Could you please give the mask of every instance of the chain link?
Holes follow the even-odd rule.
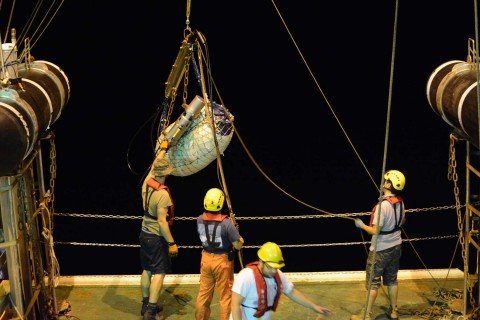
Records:
[[[172,91],[172,98],[170,101],[166,118],[164,119],[165,123],[163,130],[164,130],[169,127],[171,114],[172,114],[174,106],[174,104],[177,94],[176,89]]]
[[[301,244],[279,245],[280,247],[285,248],[300,248],[323,247],[341,246],[360,245],[365,245],[371,243],[368,241],[364,241],[362,242],[354,242],[334,243],[312,244]],[[75,242],[57,242],[56,240],[55,244],[67,245],[82,246],[88,246],[111,247],[125,247],[136,248],[141,247],[137,244],[117,244],[97,243]],[[444,239],[457,238],[459,235],[446,235],[444,236],[439,236],[418,238],[408,239],[404,239],[401,241],[406,242],[422,241],[431,240],[440,240]],[[185,249],[200,249],[203,247],[201,246],[180,245],[177,247]],[[261,245],[248,245],[241,248],[248,249],[257,249],[261,247]]]
[[[121,219],[131,220],[132,219],[142,219],[142,216],[109,215],[88,214],[68,213],[55,213],[56,216],[68,217],[87,218]],[[297,219],[331,218],[332,218],[332,215],[305,215],[301,216],[279,216],[257,217],[236,217],[240,220],[274,220]],[[370,242],[346,242],[344,243],[307,244],[287,245],[281,245],[281,247],[318,247],[335,246],[364,245]],[[55,242],[55,244],[81,245],[90,246],[126,247],[138,247],[138,245],[116,244],[94,243],[68,242]],[[418,238],[408,239],[403,239],[404,242],[408,242],[445,239],[458,237],[458,235],[447,235],[443,236],[438,236]],[[369,212],[362,212],[360,213],[347,213],[335,215],[344,217],[349,216],[369,215]],[[176,216],[174,220],[189,221],[195,221],[198,217],[182,217]],[[455,206],[432,207],[430,211],[435,210],[453,209]],[[405,211],[418,212],[429,212],[424,208],[422,209],[415,209],[407,210]],[[201,246],[179,246],[179,248],[186,248],[191,249],[201,248]],[[243,246],[243,248],[258,248],[261,246]]]
[[[54,207],[55,193],[54,193],[56,174],[56,154],[55,139],[55,135],[51,132],[50,139],[50,172],[50,178],[49,182],[50,186],[50,194],[49,211],[50,213],[54,213]]]
[[[190,58],[186,60],[184,72],[184,83],[183,100],[183,105],[187,105],[188,93],[189,74]]]
[[[456,141],[454,134],[450,134],[450,144],[449,153],[448,170],[448,174],[447,178],[451,181],[453,180],[454,184],[454,193],[456,206],[457,222],[459,233],[459,243],[462,249],[461,253],[464,265],[464,271],[468,274],[468,260],[466,248],[465,241],[466,236],[464,230],[463,216],[462,214],[460,202],[458,181],[458,177],[456,157],[455,141]],[[467,288],[470,302],[471,306],[475,309],[476,304],[472,286],[468,284]],[[467,206],[465,215],[470,214],[470,211]]]
[[[311,219],[334,218],[340,218],[363,216],[367,216],[371,214],[371,212],[361,212],[357,213],[340,213],[332,215],[300,215],[278,216],[249,216],[243,217],[235,216],[236,220],[283,220],[302,219]],[[131,219],[135,220],[144,218],[141,216],[133,216],[113,214],[91,214],[69,213],[55,213],[56,216],[70,217],[89,218],[121,219]],[[435,211],[446,211],[457,208],[455,204],[448,206],[441,206],[424,208],[408,209],[405,211],[408,213],[429,213]],[[174,219],[183,221],[190,220],[196,220],[198,217],[184,217],[176,215]],[[465,205],[461,205],[460,207],[465,207]]]

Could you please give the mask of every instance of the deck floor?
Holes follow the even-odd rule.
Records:
[[[56,295],[58,310],[62,315],[59,319],[90,320],[140,320],[141,297],[138,278],[132,275],[127,282],[123,278],[105,277],[87,280],[77,277],[62,279],[56,289]],[[414,270],[401,271],[399,278],[399,296],[398,303],[400,319],[440,319],[456,319],[463,314],[463,290],[464,284],[463,273],[459,270],[453,273],[442,271],[419,275]],[[317,319],[348,320],[352,314],[358,313],[366,301],[366,292],[363,272],[325,273],[321,278],[289,275],[295,284],[302,292],[322,306],[329,308],[333,312],[330,317],[321,316],[308,309],[296,304],[285,296],[281,298],[279,307],[274,316],[275,320],[290,319]],[[198,276],[191,275],[189,282],[182,278],[167,276],[160,300],[164,307],[160,319],[194,319],[195,301],[199,286],[195,282]],[[385,290],[381,290],[377,299],[373,313],[376,320],[388,319],[385,312],[389,302]],[[211,320],[219,320],[219,308],[217,295],[215,296],[212,306]]]

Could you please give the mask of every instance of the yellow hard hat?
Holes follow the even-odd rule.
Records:
[[[271,267],[279,269],[280,268],[284,267],[285,265],[282,253],[280,248],[276,243],[270,242],[266,242],[268,243],[263,244],[261,248],[258,250],[257,254],[260,259]]]
[[[395,190],[402,191],[405,185],[406,180],[405,177],[402,172],[401,172],[397,170],[390,170],[386,172],[384,176],[385,180],[388,180],[392,182],[392,185]]]
[[[212,188],[207,191],[207,192],[204,199],[204,206],[205,210],[209,211],[214,212],[220,211],[223,207],[224,199],[225,199],[223,191],[217,188]]]

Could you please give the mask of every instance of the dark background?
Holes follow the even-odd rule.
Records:
[[[189,28],[202,32],[207,41],[212,76],[220,94],[213,97],[216,102],[222,101],[234,116],[237,133],[222,157],[223,172],[234,212],[247,246],[258,246],[267,241],[274,241],[281,245],[302,245],[298,248],[284,248],[287,272],[363,270],[365,260],[365,247],[358,245],[312,247],[308,245],[357,242],[371,239],[340,213],[370,212],[379,195],[375,185],[380,183],[383,168],[400,170],[406,175],[405,201],[408,209],[429,208],[455,205],[453,183],[447,179],[450,128],[429,106],[426,96],[426,86],[429,76],[439,65],[452,60],[467,60],[468,38],[475,38],[474,1],[423,1],[421,6],[411,2],[394,1],[366,2],[267,1],[249,0],[239,2],[191,0]],[[123,219],[54,217],[55,252],[63,274],[139,274],[138,247],[70,246],[67,242],[137,245],[140,220],[126,217],[141,216],[140,182],[153,157],[148,120],[163,101],[166,81],[184,38],[187,16],[187,1],[137,1],[125,4],[117,1],[67,1],[52,5],[60,8],[32,49],[35,58],[55,63],[68,75],[71,88],[70,99],[52,129],[55,134],[57,171],[55,183],[55,212],[68,214],[115,215]],[[169,177],[167,182],[173,193],[177,217],[195,217],[203,211],[203,195],[210,188],[220,185],[215,161],[200,172],[186,177]],[[405,245],[402,269],[447,268],[455,253],[456,238],[442,240],[413,242]],[[441,211],[420,210],[412,212],[405,230],[409,238],[425,238],[458,233],[456,210],[448,209]],[[181,247],[179,257],[174,260],[174,273],[197,273],[201,249],[188,247],[199,245],[194,220],[176,220],[172,230],[176,241]],[[35,1],[18,1],[10,27],[20,29],[32,10]],[[323,219],[291,219],[240,220],[245,217],[321,215],[323,210],[336,216]],[[245,262],[255,259],[256,249],[247,247],[243,252]],[[459,172],[464,171],[464,149],[457,150]],[[458,249],[453,266],[463,269]]]

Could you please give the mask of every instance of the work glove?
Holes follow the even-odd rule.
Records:
[[[363,228],[365,225],[361,219],[360,218],[356,218],[355,221],[355,226],[358,228],[363,229]]]
[[[169,256],[172,257],[176,257],[178,254],[178,246],[176,244],[172,244],[174,245],[169,246]]]

